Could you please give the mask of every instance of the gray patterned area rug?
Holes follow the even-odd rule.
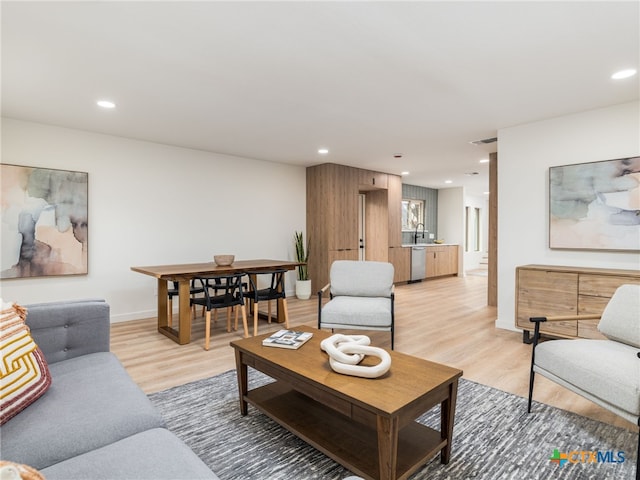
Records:
[[[526,399],[461,378],[459,385],[451,462],[443,466],[437,456],[411,476],[411,480],[516,479],[634,479],[638,434],[535,402],[532,414],[526,414]],[[316,479],[343,479],[353,474],[320,452],[309,446],[250,405],[247,417],[240,416],[235,370],[217,376],[169,389],[149,396],[166,420],[169,428],[179,437],[223,480],[282,479],[293,480]],[[439,430],[439,407],[418,418],[419,422]],[[259,372],[249,369],[249,384],[252,389],[271,380]],[[571,461],[551,461],[552,457],[561,458],[565,454]],[[592,455],[579,452],[601,452]]]

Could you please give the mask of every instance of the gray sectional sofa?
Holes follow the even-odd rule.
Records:
[[[118,360],[109,350],[110,332],[109,305],[101,300],[78,301],[28,305],[27,323],[31,329],[32,336],[46,357],[52,377],[51,387],[41,398],[0,427],[2,460],[29,465],[41,471],[47,480],[113,480],[122,479],[185,480],[218,478],[182,441],[166,429],[162,418],[139,387],[134,383]]]

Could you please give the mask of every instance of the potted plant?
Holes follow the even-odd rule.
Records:
[[[295,231],[294,236],[295,255],[296,261],[302,263],[297,268],[296,295],[298,299],[306,300],[310,298],[311,294],[311,280],[309,279],[307,262],[309,257],[309,241],[305,244],[303,234],[304,233]]]

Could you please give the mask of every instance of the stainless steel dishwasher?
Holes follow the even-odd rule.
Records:
[[[412,246],[411,255],[411,272],[410,281],[413,282],[420,281],[425,278],[426,274],[426,246]]]

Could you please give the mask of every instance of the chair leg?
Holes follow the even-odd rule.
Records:
[[[254,318],[254,327],[253,336],[256,336],[258,331],[258,307],[257,303],[254,303],[253,320]]]
[[[528,402],[528,407],[527,412],[531,414],[532,398],[534,384],[535,372],[531,368],[530,375],[529,387]]]
[[[533,390],[534,386],[535,374],[534,368],[535,358],[535,349],[537,342],[537,338],[534,338],[534,344],[532,347],[532,356],[530,368],[530,377],[529,384],[528,401],[527,412],[531,414],[532,400]],[[538,327],[538,325],[535,326]],[[537,336],[537,331],[536,334]]]
[[[534,385],[535,375],[534,367],[535,363],[535,352],[539,339],[539,332],[540,324],[538,321],[535,326],[534,333],[534,337],[532,343],[532,350],[530,368],[529,394],[528,397],[528,408],[527,412],[531,414],[532,398]]]
[[[244,338],[248,338],[249,336],[247,321],[246,309],[245,305],[241,305],[241,311],[243,320],[244,334]]]
[[[248,298],[247,299],[246,304],[248,307],[248,312],[251,316],[253,311],[254,305],[252,299]]]
[[[196,313],[195,304],[191,304],[191,318],[193,321],[196,317]],[[203,304],[202,309],[202,315],[200,316],[204,316],[205,308]],[[190,298],[192,299],[196,298],[196,297],[193,293]]]
[[[283,298],[282,301],[283,313],[285,322],[285,328],[288,329],[289,329],[289,324],[288,311],[286,298]]]
[[[207,310],[205,316],[205,350],[209,351],[210,337],[210,332],[211,314],[210,310]]]
[[[267,301],[268,319],[268,323],[271,324],[271,300],[269,300]]]
[[[226,315],[227,321],[227,332],[229,333],[231,330],[231,315],[232,307],[227,307],[227,317]]]
[[[234,306],[235,316],[235,322],[234,331],[237,331],[238,327],[239,309],[235,307]]]

